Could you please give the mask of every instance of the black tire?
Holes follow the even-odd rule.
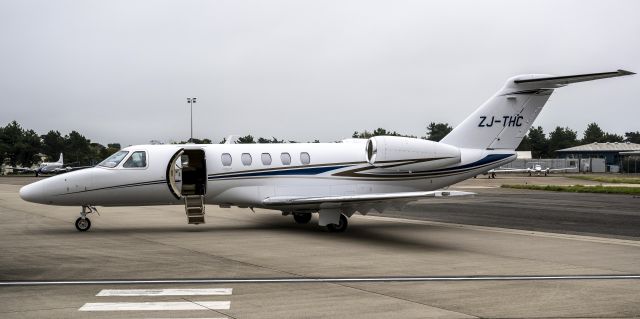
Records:
[[[305,224],[309,223],[312,218],[312,214],[310,213],[294,213],[293,215],[294,221],[298,224]]]
[[[76,229],[79,231],[83,232],[89,230],[91,226],[91,222],[90,222],[89,218],[84,218],[80,217],[76,220],[75,225]]]
[[[348,218],[345,216],[341,214],[339,224],[329,224],[325,227],[331,232],[344,232],[348,227]]]

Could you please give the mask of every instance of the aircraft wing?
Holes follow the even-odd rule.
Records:
[[[503,168],[499,169],[494,169],[489,171],[489,173],[524,173],[532,171],[529,169],[514,169],[506,168]]]
[[[71,171],[83,169],[94,167],[95,166],[80,166],[78,167],[72,167],[56,168],[56,169],[52,171],[57,174],[60,173],[70,172]]]
[[[34,172],[35,170],[31,168],[19,167],[5,167],[5,169],[10,169],[14,171],[14,172],[21,173],[30,172]]]
[[[409,192],[389,193],[371,194],[349,195],[323,196],[283,196],[269,197],[263,200],[264,206],[279,207],[289,207],[293,206],[302,207],[343,207],[353,211],[359,211],[364,214],[372,209],[380,211],[380,212],[388,207],[402,207],[407,203],[413,201],[426,198],[443,198],[461,196],[468,196],[475,195],[475,193],[459,191],[429,191],[425,192]]]
[[[566,168],[560,168],[548,169],[548,172],[563,172],[569,170],[576,170],[579,168],[575,167],[568,167]]]

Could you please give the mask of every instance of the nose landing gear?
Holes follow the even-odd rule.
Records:
[[[96,208],[95,207],[86,205],[87,206],[82,206],[82,210],[80,213],[80,217],[76,219],[75,224],[75,226],[77,230],[82,232],[86,231],[90,229],[91,225],[90,219],[86,217],[89,214],[95,212],[99,214]]]

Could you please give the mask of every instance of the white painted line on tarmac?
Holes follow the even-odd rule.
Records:
[[[103,289],[95,296],[178,296],[211,295],[232,295],[232,288],[211,288],[209,289]]]
[[[457,189],[489,189],[500,188],[500,186],[474,186],[471,185],[467,186],[451,186],[448,188]]]
[[[226,310],[230,309],[230,301],[195,301],[191,302],[123,302],[101,303],[87,303],[77,310],[79,311],[175,311],[198,310]]]
[[[527,281],[550,280],[640,280],[640,274],[602,274],[598,275],[498,275],[476,276],[397,276],[375,277],[301,277],[279,278],[231,278],[225,279],[221,278],[215,279],[169,279],[147,280],[90,280],[68,281],[8,281],[0,282],[0,286],[28,286],[51,285],[88,285],[141,284],[248,284],[271,283],[325,283],[348,282],[418,282],[441,281]]]

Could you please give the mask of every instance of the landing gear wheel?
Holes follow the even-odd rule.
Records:
[[[79,231],[83,232],[89,230],[90,226],[91,228],[91,223],[89,219],[89,218],[84,217],[86,218],[79,217],[76,221],[75,224],[76,229]]]
[[[345,216],[341,214],[340,217],[339,224],[329,224],[326,226],[329,232],[343,232],[347,229],[348,225],[348,218]]]
[[[294,213],[293,215],[294,221],[298,224],[305,224],[309,223],[312,217],[312,214],[310,213]]]

